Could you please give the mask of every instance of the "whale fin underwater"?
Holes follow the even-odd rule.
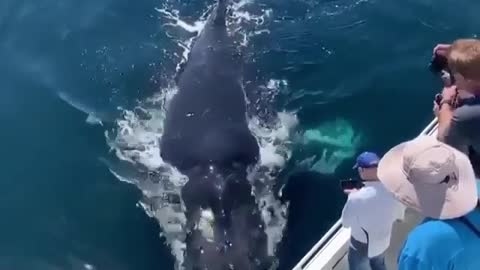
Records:
[[[259,159],[259,143],[248,128],[246,101],[243,85],[243,59],[232,37],[228,34],[226,21],[227,17],[228,0],[219,0],[207,20],[205,27],[193,43],[187,62],[183,66],[176,79],[178,90],[168,105],[164,127],[164,133],[160,142],[161,155],[164,160],[179,169],[189,180],[182,189],[181,195],[186,211],[186,248],[183,269],[198,269],[221,270],[227,269],[256,270],[271,269],[275,260],[268,253],[268,241],[263,221],[252,191],[252,187],[247,178],[247,168],[256,164]]]

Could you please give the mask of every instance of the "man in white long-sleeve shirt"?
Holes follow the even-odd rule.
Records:
[[[405,206],[400,203],[386,190],[378,179],[377,174],[377,166],[380,159],[375,153],[369,152],[364,152],[358,156],[357,161],[354,168],[358,169],[359,174],[365,185],[360,190],[348,190],[344,192],[349,193],[347,201],[342,212],[342,223],[344,227],[351,228],[351,233],[350,246],[348,256],[349,270],[386,270],[384,253],[390,244],[390,240],[393,224],[398,219],[403,219],[405,210]]]

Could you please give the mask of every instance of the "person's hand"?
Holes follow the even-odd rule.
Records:
[[[443,69],[441,76],[442,82],[443,80],[444,87],[449,87],[453,85],[452,82],[451,78],[450,73],[444,70]]]
[[[352,193],[358,191],[358,189],[345,189],[344,191],[345,195],[346,193],[347,195]]]
[[[443,88],[442,93],[442,95],[443,99],[448,100],[453,100],[455,97],[457,93],[457,90],[455,85],[451,85],[453,86],[448,86]]]
[[[440,55],[446,57],[446,55],[451,46],[451,44],[438,44],[434,47],[433,51],[433,55],[438,54],[436,55]]]

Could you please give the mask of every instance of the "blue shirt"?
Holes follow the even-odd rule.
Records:
[[[475,228],[470,227],[459,219],[443,220],[427,219],[415,228],[409,235],[402,249],[398,258],[398,270],[475,270],[480,270],[480,210],[478,207],[465,217]]]

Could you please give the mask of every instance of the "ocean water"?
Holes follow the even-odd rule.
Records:
[[[3,144],[0,165],[0,269],[109,269],[173,269],[182,245],[179,237],[168,224],[182,224],[175,205],[161,200],[163,194],[177,191],[185,179],[160,159],[157,141],[161,136],[165,105],[175,92],[173,81],[178,67],[188,53],[192,38],[202,28],[205,15],[213,1],[147,0],[106,0],[64,1],[2,0],[0,4],[0,140]],[[353,175],[351,168],[355,155],[364,150],[372,150],[382,154],[395,144],[415,136],[432,118],[432,99],[442,84],[426,69],[434,44],[462,37],[476,37],[480,24],[477,15],[480,2],[461,0],[383,0],[317,0],[243,0],[234,2],[231,24],[245,53],[249,78],[255,78],[254,104],[249,117],[250,126],[262,147],[262,165],[268,170],[281,169],[278,175],[267,180],[280,186],[289,181],[284,191],[290,200],[289,218],[282,243],[278,247],[279,269],[290,269],[338,218],[345,198],[338,186],[339,179]],[[268,117],[262,114],[262,106],[269,106],[280,114]],[[260,194],[261,199],[270,200],[270,194]],[[273,236],[280,229],[271,226]],[[162,178],[160,184],[151,179]]]

